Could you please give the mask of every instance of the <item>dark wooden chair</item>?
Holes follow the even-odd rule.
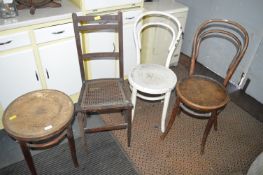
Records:
[[[89,133],[109,131],[114,130],[127,129],[128,145],[130,147],[131,137],[131,116],[132,104],[125,94],[124,89],[123,60],[123,32],[122,13],[120,12],[116,15],[88,16],[78,16],[74,13],[72,14],[75,34],[75,36],[79,61],[81,76],[83,84],[80,93],[79,99],[75,107],[75,113],[77,114],[78,118],[80,133],[85,147],[86,143],[85,133]],[[118,33],[118,42],[119,42],[117,51],[107,52],[102,52],[86,53],[83,45],[82,40],[85,36],[82,34],[87,34],[96,32],[105,31],[110,32]],[[102,78],[86,80],[85,76],[84,61],[89,60],[119,60],[119,78]],[[123,123],[100,127],[94,128],[86,128],[86,117],[94,113],[114,113],[116,112],[121,112],[125,119]]]
[[[176,115],[180,115],[181,109],[186,112],[199,118],[207,118],[208,120],[203,136],[201,144],[201,154],[203,154],[207,138],[213,125],[215,130],[217,130],[217,120],[218,114],[222,111],[229,101],[228,91],[227,93],[226,87],[228,83],[245,53],[249,42],[248,34],[244,27],[237,23],[233,21],[225,20],[219,20],[215,19],[206,21],[199,27],[194,37],[190,71],[189,73],[189,77],[183,80],[177,84],[176,89],[177,96],[175,105],[172,112],[169,122],[165,131],[161,137],[163,139],[165,138],[172,126],[175,120]],[[198,58],[200,46],[202,41],[209,38],[213,38],[215,37],[223,38],[227,40],[234,44],[236,51],[234,57],[227,70],[226,75],[222,83],[215,80],[210,77],[202,75],[194,75],[195,67],[197,58]]]

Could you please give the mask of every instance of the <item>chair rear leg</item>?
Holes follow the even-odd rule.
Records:
[[[218,127],[217,118],[218,114],[217,113],[215,118],[214,125],[214,130],[217,131]]]
[[[180,100],[177,96],[176,102],[174,107],[169,121],[165,131],[161,136],[161,139],[164,140],[164,139],[170,130],[175,120],[177,114],[180,109]]]
[[[216,120],[217,116],[217,111],[213,111],[210,118],[209,119],[204,132],[203,135],[201,146],[201,155],[204,154],[204,151],[207,138],[210,132],[213,125]]]

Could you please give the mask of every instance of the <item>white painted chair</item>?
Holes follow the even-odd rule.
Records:
[[[165,130],[165,123],[171,92],[174,88],[177,82],[177,78],[175,74],[169,67],[171,59],[176,48],[181,38],[182,30],[181,24],[177,18],[167,13],[156,11],[149,11],[140,15],[137,19],[134,25],[134,38],[136,46],[137,66],[134,67],[130,73],[128,78],[132,91],[132,95],[131,99],[134,107],[132,113],[132,121],[134,118],[137,97],[147,100],[153,101],[160,100],[164,99],[163,109],[162,113],[161,122],[161,131],[164,132]],[[166,60],[165,65],[151,64],[141,64],[141,35],[142,31],[150,27],[161,27],[165,29],[172,34],[171,42],[167,51],[168,54]],[[155,18],[155,20],[143,20],[146,18]],[[176,30],[174,26],[176,26]]]

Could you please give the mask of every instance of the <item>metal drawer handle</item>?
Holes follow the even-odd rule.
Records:
[[[127,17],[124,19],[130,20],[136,18],[134,16],[132,17]]]
[[[9,41],[1,43],[0,44],[0,45],[4,45],[9,44],[13,41],[11,40],[9,40]]]
[[[63,29],[62,31],[54,32],[51,33],[53,34],[61,34],[65,32]]]

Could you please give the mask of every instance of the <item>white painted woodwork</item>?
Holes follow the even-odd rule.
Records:
[[[33,52],[31,49],[27,49],[29,50],[19,51],[4,55],[0,55],[0,71],[1,69],[0,78],[1,85],[0,96],[0,102],[3,108],[5,109],[8,105],[11,102],[16,98],[21,95],[30,91],[36,90],[41,88],[40,80],[37,80],[37,75],[39,79],[39,76],[38,71],[35,62],[35,60]]]
[[[76,46],[74,38],[68,40],[39,47],[39,53],[42,65],[43,71],[44,71],[47,88],[52,89],[56,89],[66,93],[66,94],[71,95],[80,91],[81,87],[81,82],[79,66],[77,54]]]

